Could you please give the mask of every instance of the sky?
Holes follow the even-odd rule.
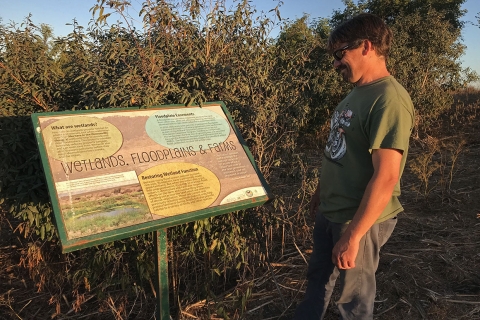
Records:
[[[96,4],[96,0],[0,0],[0,17],[4,25],[13,22],[20,24],[27,15],[32,14],[33,23],[38,24],[45,23],[52,27],[55,36],[64,36],[72,31],[72,26],[66,25],[76,19],[80,26],[87,27],[93,14],[88,10]],[[464,68],[468,67],[480,74],[480,27],[472,25],[478,20],[474,17],[480,14],[480,0],[466,0],[462,8],[468,11],[461,20],[466,22],[462,34],[463,42],[467,47],[465,54],[460,59]],[[280,9],[282,19],[293,19],[300,18],[307,13],[311,19],[331,17],[333,11],[344,8],[343,0],[282,0],[283,4]],[[252,0],[251,4],[260,12],[267,12],[278,4],[278,0]],[[142,0],[129,0],[136,9],[141,7]],[[278,34],[279,30],[273,30],[272,35]],[[139,14],[133,14],[136,18]],[[480,86],[480,82],[476,85]]]

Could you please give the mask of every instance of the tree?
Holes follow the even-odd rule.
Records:
[[[1,41],[0,60],[0,97],[1,111],[3,115],[14,115],[27,114],[31,112],[41,110],[45,111],[54,109],[60,93],[55,87],[64,75],[53,57],[50,41],[52,34],[51,28],[44,24],[39,27],[33,24],[29,15],[22,24],[24,30],[18,29],[15,24],[8,27],[1,25],[0,30]]]

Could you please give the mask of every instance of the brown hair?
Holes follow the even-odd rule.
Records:
[[[333,30],[329,37],[327,45],[327,49],[331,54],[334,50],[335,45],[342,43],[359,43],[359,40],[369,40],[379,56],[388,57],[393,36],[392,32],[383,20],[374,14],[366,13],[362,13],[344,22]]]

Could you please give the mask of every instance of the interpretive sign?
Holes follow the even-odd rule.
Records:
[[[32,118],[61,241],[64,253],[216,215],[260,205],[272,198],[268,188],[223,102],[212,102],[199,106],[188,107],[175,105],[161,106],[144,109],[109,109],[32,114]]]

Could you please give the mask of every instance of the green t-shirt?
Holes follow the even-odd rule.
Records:
[[[414,124],[414,110],[412,102],[408,93],[392,76],[388,76],[363,86],[355,87],[347,97],[337,106],[332,117],[330,133],[324,153],[324,160],[322,164],[320,187],[320,212],[329,220],[333,222],[344,223],[351,221],[358,208],[367,185],[372,176],[374,171],[371,154],[373,149],[392,148],[404,151],[401,163],[400,176],[403,172],[408,152],[409,138]],[[400,194],[400,180],[395,186],[392,197],[376,223],[384,221],[404,210],[397,198]]]

